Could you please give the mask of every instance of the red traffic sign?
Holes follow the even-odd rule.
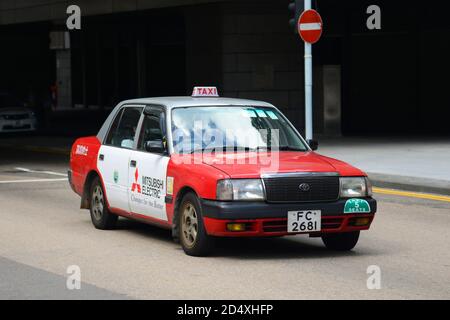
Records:
[[[321,16],[316,10],[311,9],[303,12],[300,17],[298,21],[298,26],[297,24],[299,34],[302,39],[306,42],[311,44],[315,43],[320,39],[322,32],[323,25]]]

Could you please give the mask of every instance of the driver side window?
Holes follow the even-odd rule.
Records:
[[[166,148],[167,144],[165,130],[165,117],[163,111],[154,110],[150,114],[146,114],[143,121],[139,137],[138,146],[138,150],[144,151],[148,151],[149,147],[146,147],[148,143],[153,143],[153,145],[160,143]]]

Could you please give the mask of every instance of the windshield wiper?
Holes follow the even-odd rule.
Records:
[[[252,149],[252,151],[270,151],[274,150],[281,151],[306,151],[305,149],[297,148],[299,147],[283,146],[278,146],[274,147],[270,146],[259,146],[257,147]]]
[[[209,152],[213,151],[215,152],[219,150],[228,151],[232,151],[230,150],[237,151],[252,151],[257,150],[249,147],[237,146],[219,146],[221,147],[195,149],[188,153],[191,154],[198,152],[204,152],[208,151]]]
[[[279,146],[278,149],[280,151],[299,151],[303,152],[307,150],[306,149],[298,148],[299,147],[283,146]]]
[[[191,154],[199,152],[214,151],[215,152],[222,149],[224,151],[249,151],[253,152],[264,151],[271,151],[275,148],[278,151],[295,151],[304,152],[307,150],[301,148],[289,146],[279,146],[276,148],[269,147],[267,146],[259,146],[255,148],[246,147],[240,146],[222,146],[222,147],[195,149],[188,153]]]

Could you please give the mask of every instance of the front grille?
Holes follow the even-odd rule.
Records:
[[[272,177],[263,179],[265,186],[267,202],[317,202],[334,201],[338,199],[339,193],[339,176],[289,176],[287,177]],[[301,184],[306,184],[309,186],[309,190],[303,192],[300,188]]]
[[[9,120],[20,120],[29,119],[29,114],[15,114],[13,115],[3,115],[4,119]]]
[[[281,220],[276,220],[264,221],[263,224],[263,231],[266,232],[286,232],[287,230],[287,219],[279,219]],[[332,218],[322,217],[321,227],[321,231],[328,231],[333,230],[340,229],[342,225],[344,219],[342,218]]]

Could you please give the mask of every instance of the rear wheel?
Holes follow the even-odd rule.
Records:
[[[94,226],[98,229],[106,230],[114,228],[117,222],[118,216],[110,213],[107,207],[105,195],[100,179],[96,177],[93,182],[91,186],[90,199],[90,207],[91,219]]]
[[[182,247],[186,254],[193,256],[205,256],[210,253],[214,245],[214,240],[212,237],[208,236],[204,227],[199,201],[197,197],[194,193],[188,193],[183,197],[180,208],[179,221],[179,237]]]
[[[329,234],[322,236],[322,240],[325,245],[328,249],[340,251],[349,251],[353,249],[356,245],[359,239],[360,231],[354,231],[356,232],[337,233],[333,234]]]

